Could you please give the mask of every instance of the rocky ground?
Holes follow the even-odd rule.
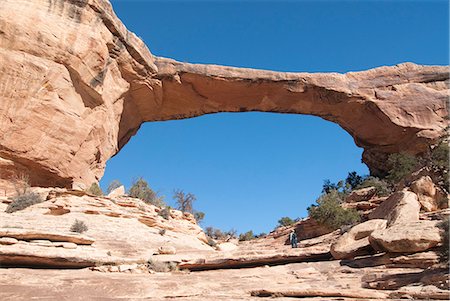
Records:
[[[330,231],[310,219],[305,219],[290,227],[279,228],[264,238],[243,242],[232,240],[219,242],[215,248],[210,246],[206,236],[191,215],[174,210],[165,218],[159,208],[116,192],[108,197],[96,197],[81,191],[46,188],[32,188],[46,201],[13,213],[4,212],[12,198],[5,196],[0,199],[0,300],[29,300],[33,298],[48,300],[170,299],[185,300],[250,300],[268,297],[283,299],[300,298],[307,300],[392,300],[400,299],[449,300],[448,266],[439,263],[438,251],[441,243],[441,231],[436,225],[438,220],[450,214],[442,200],[425,192],[423,187],[432,187],[432,182],[413,190],[405,189],[380,199],[369,189],[355,191],[347,197],[345,206],[362,208],[367,220],[344,232],[340,230]],[[292,249],[287,243],[287,234],[296,227],[301,240],[298,249]],[[75,220],[82,220],[89,229],[81,234],[69,231]],[[421,183],[428,180],[420,178]]]

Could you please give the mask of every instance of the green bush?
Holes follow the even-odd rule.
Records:
[[[352,171],[354,172],[349,172],[347,177],[345,181],[345,183],[349,185],[350,187],[350,189],[354,189],[358,186],[364,181],[364,177],[361,176],[356,173],[358,172]]]
[[[449,147],[448,140],[444,139],[446,140],[442,140],[432,151],[431,154],[431,160],[433,165],[437,167],[442,168],[448,169],[449,167]]]
[[[443,231],[441,232],[442,242],[442,246],[440,252],[440,258],[441,262],[448,262],[449,260],[449,233],[450,221],[449,217],[445,217],[438,225]]]
[[[248,231],[244,233],[241,233],[239,236],[239,241],[247,241],[251,240],[255,238],[255,236],[252,230]]]
[[[32,192],[25,191],[24,193],[21,193],[15,196],[12,201],[7,207],[5,211],[7,213],[11,213],[22,210],[26,208],[35,204],[41,203],[43,201],[39,194]]]
[[[295,224],[296,221],[292,219],[289,217],[282,217],[282,218],[278,220],[278,227],[290,226],[294,224]]]
[[[450,191],[449,186],[450,186],[449,179],[449,142],[447,137],[441,141],[431,152],[430,161],[429,163],[433,169],[435,173],[436,178],[434,179],[436,184],[445,191]]]
[[[334,230],[340,228],[341,226],[348,225],[356,223],[360,221],[360,217],[357,211],[353,209],[345,209],[341,207],[342,199],[341,201],[340,194],[335,190],[333,190],[328,193],[324,194],[316,201],[318,205],[313,205],[308,208],[308,212],[309,216],[315,220],[320,224]]]
[[[123,185],[119,180],[113,180],[109,185],[107,189],[107,193],[109,194],[110,193],[114,190],[118,188]]]
[[[148,184],[143,178],[139,178],[133,182],[128,194],[132,197],[140,199],[147,203],[158,207],[162,207],[165,206],[162,196],[158,196],[158,194],[151,189]]]
[[[380,179],[376,177],[368,176],[370,177],[365,178],[361,184],[356,187],[356,189],[360,189],[370,187],[375,187],[376,191],[377,196],[387,196],[392,193],[392,189],[390,187],[389,183],[384,180]]]
[[[92,183],[90,187],[86,190],[86,192],[92,195],[98,196],[102,196],[103,194],[102,190],[101,189],[98,184],[99,183]]]
[[[77,219],[72,225],[70,229],[71,232],[82,233],[86,232],[88,229],[87,225],[84,222]]]
[[[194,217],[197,223],[199,223],[204,219],[205,215],[205,213],[204,212],[196,211],[194,213]]]
[[[405,177],[409,175],[414,171],[418,164],[418,160],[415,156],[405,153],[394,153],[389,155],[387,163],[389,170],[386,179],[395,185],[397,183]]]

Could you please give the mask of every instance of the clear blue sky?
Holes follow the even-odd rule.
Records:
[[[126,26],[144,40],[153,54],[193,63],[208,63],[284,71],[337,72],[357,71],[384,65],[391,65],[408,61],[422,64],[447,65],[449,57],[448,1],[225,1],[112,1],[114,9]],[[172,189],[180,188],[197,196],[196,208],[207,213],[203,225],[216,227],[226,230],[234,228],[241,232],[252,229],[255,233],[271,231],[281,216],[289,216],[293,218],[306,216],[306,208],[313,203],[320,193],[324,178],[334,181],[345,178],[349,170],[367,174],[369,169],[361,162],[361,150],[355,146],[352,137],[337,125],[312,116],[259,113],[224,113],[177,121],[146,123],[119,154],[109,161],[101,184],[104,189],[112,179],[118,179],[128,187],[134,177],[141,176],[148,180],[151,187],[166,196],[166,201],[173,206]]]

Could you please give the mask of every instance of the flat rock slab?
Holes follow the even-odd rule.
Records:
[[[229,257],[202,259],[178,264],[180,269],[187,269],[191,271],[198,271],[222,269],[233,269],[266,266],[303,262],[312,262],[325,260],[329,260],[332,258],[330,252],[324,252],[320,253],[301,253],[297,255],[293,254],[275,254],[249,255],[238,257]]]
[[[45,240],[55,242],[69,242],[74,243],[80,245],[92,245],[95,240],[91,238],[77,234],[73,233],[62,233],[42,232],[38,232],[34,230],[20,229],[13,228],[15,229],[0,229],[0,237],[7,237],[14,238],[20,240],[24,240],[28,241],[35,240]]]

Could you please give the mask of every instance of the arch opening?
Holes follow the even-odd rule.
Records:
[[[159,122],[148,122],[143,124],[138,134],[114,157],[108,161],[105,174],[101,181],[101,186],[105,189],[112,180],[117,179],[129,188],[134,177],[142,177],[148,181],[150,186],[164,196],[167,204],[174,207],[173,190],[180,189],[195,194],[198,200],[193,204],[197,210],[205,212],[204,227],[211,226],[225,230],[233,228],[242,233],[252,229],[254,233],[269,232],[275,227],[278,219],[284,216],[294,218],[307,216],[306,208],[315,202],[321,191],[324,178],[336,181],[346,177],[348,172],[356,171],[360,174],[368,174],[368,167],[361,162],[362,149],[358,148],[349,134],[336,124],[314,116],[305,115],[247,112],[245,113],[225,113],[205,115],[197,118]]]

